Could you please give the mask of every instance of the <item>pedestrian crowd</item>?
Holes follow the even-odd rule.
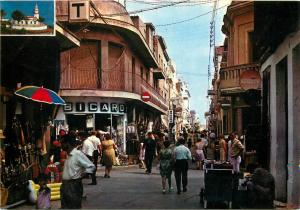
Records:
[[[45,184],[53,181],[50,175],[54,172],[53,168],[57,168],[57,166],[63,170],[54,170],[57,174],[55,181],[57,182],[61,181],[62,183],[60,188],[61,208],[66,209],[76,209],[81,208],[82,197],[84,197],[82,179],[91,177],[91,183],[88,185],[97,185],[96,173],[99,160],[100,158],[100,162],[105,168],[104,178],[110,178],[110,174],[113,166],[117,164],[117,147],[114,142],[112,137],[108,132],[98,131],[82,132],[84,131],[71,131],[67,132],[61,129],[58,136],[52,143],[50,151],[51,160],[48,166],[52,166],[46,168],[45,173],[42,172],[39,177],[40,189],[38,193],[37,204],[37,208],[49,208],[50,204],[50,196],[51,190]]]
[[[181,135],[173,145],[168,139],[168,135],[157,135],[149,131],[140,143],[138,150],[138,155],[140,168],[145,169],[145,173],[151,175],[152,171],[153,160],[158,160],[158,168],[161,176],[162,194],[173,191],[171,180],[173,171],[176,180],[177,194],[185,193],[188,189],[188,172],[190,163],[194,162],[198,170],[203,169],[204,161],[208,159],[219,161],[221,163],[230,162],[234,171],[239,172],[240,170],[241,156],[244,150],[243,144],[235,133],[231,133],[226,140],[223,134],[217,138],[213,132],[209,134],[205,132],[198,133],[193,136],[193,141],[186,135]],[[101,164],[105,166],[104,178],[110,178],[112,167],[117,163],[117,148],[110,134],[106,132],[92,131],[88,133],[84,132],[76,132],[72,131],[68,132],[61,130],[57,139],[53,143],[51,153],[53,156],[53,162],[59,162],[62,169],[61,180],[62,184],[60,189],[61,197],[61,208],[81,208],[82,197],[84,197],[82,179],[91,177],[91,181],[90,185],[97,185],[96,172],[99,158]],[[47,207],[49,206],[50,192],[46,185],[45,177],[41,175],[38,205]]]
[[[162,144],[158,141],[156,136],[151,132],[148,133],[144,141],[140,143],[139,153],[140,167],[146,169],[146,174],[151,174],[153,160],[156,155],[159,161],[158,168],[160,170],[160,174],[162,178],[162,192],[166,194],[166,186],[168,182],[169,192],[173,190],[171,183],[171,175],[174,170],[177,189],[177,195],[187,191],[189,163],[191,159],[196,164],[196,168],[199,170],[203,169],[204,160],[209,159],[218,161],[222,163],[229,162],[231,163],[234,171],[239,172],[240,170],[239,166],[241,162],[241,156],[244,150],[244,147],[236,134],[232,132],[228,137],[228,143],[225,139],[224,135],[220,135],[218,139],[212,131],[209,135],[206,131],[195,134],[195,144],[189,138],[187,142],[188,135],[182,134],[177,141],[176,145],[170,146],[171,144],[167,136],[163,136]],[[186,142],[188,146],[185,146]]]

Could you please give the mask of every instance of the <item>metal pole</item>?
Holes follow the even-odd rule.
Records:
[[[110,134],[112,137],[112,114],[110,114],[111,123],[110,126]]]

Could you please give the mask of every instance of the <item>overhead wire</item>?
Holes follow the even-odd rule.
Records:
[[[169,1],[161,1],[157,2],[151,1],[132,0],[128,2],[131,2],[133,4],[138,4],[155,5],[165,5],[171,2]],[[177,7],[191,6],[207,4],[213,3],[213,1],[205,0],[207,1],[190,1],[183,3],[182,3],[179,5],[173,5]]]
[[[161,5],[160,5],[153,7],[142,9],[126,12],[123,12],[111,14],[101,14],[104,16],[109,17],[118,16],[127,15],[131,15],[140,13],[148,11],[150,11],[162,8],[169,7],[179,4],[188,2],[191,0],[187,0],[183,1],[180,1],[167,4]]]
[[[173,25],[182,23],[194,20],[201,17],[209,14],[213,12],[214,12],[214,10],[210,10],[212,11],[209,11],[205,13],[195,16],[191,18],[186,19],[179,21],[169,23],[163,24],[159,24],[154,26],[159,27]],[[230,4],[226,4],[228,5],[225,5],[216,9],[217,10],[219,10],[228,6]]]

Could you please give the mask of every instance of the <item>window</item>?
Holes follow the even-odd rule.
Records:
[[[135,77],[136,79],[135,72],[135,59],[136,58],[132,57],[132,89],[134,92],[135,88]]]
[[[248,35],[248,63],[252,63],[253,61],[253,32],[249,32]]]
[[[124,48],[122,45],[112,42],[109,42],[108,51],[109,68],[111,68],[115,69],[117,67],[116,65],[119,61],[122,55]]]
[[[143,79],[143,71],[144,71],[142,66],[141,68],[140,66],[140,74],[142,81]]]
[[[150,82],[150,71],[147,71],[146,74],[146,80],[149,84]]]
[[[158,89],[158,80],[154,79],[153,81],[154,85],[154,87],[157,91]]]

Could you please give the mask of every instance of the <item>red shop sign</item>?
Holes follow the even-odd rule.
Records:
[[[259,72],[258,72],[254,70],[247,70],[242,73],[240,77],[240,84],[241,88],[245,90],[254,89],[259,89],[261,85],[261,78]]]
[[[151,97],[151,95],[147,92],[143,92],[141,96],[141,99],[145,102],[146,102],[150,101]]]

